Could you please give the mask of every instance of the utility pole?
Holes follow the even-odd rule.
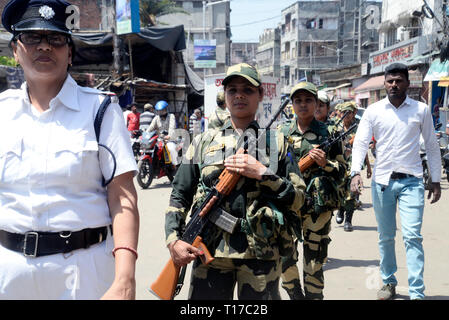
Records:
[[[362,18],[363,0],[359,0],[358,17],[358,37],[357,56],[357,63],[361,64],[361,49],[362,33],[362,29],[361,31],[362,24],[361,22]]]

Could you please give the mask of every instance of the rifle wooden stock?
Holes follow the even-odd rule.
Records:
[[[166,264],[162,271],[157,278],[151,285],[151,291],[158,297],[163,300],[171,300],[174,298],[177,284],[181,267],[175,265],[171,257]],[[212,256],[206,246],[202,241],[202,239],[199,235],[191,245],[203,251],[204,255],[200,256],[200,258],[204,264],[208,264],[214,260]]]
[[[306,156],[302,157],[298,163],[299,168],[301,173],[303,173],[315,163],[315,160],[312,159],[308,153]]]

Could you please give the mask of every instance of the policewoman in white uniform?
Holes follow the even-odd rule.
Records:
[[[73,48],[70,31],[66,25],[68,3],[60,0],[44,1],[25,1],[13,0],[6,5],[2,15],[2,24],[13,36],[11,43],[15,59],[23,68],[26,81],[19,90],[8,90],[0,94],[0,299],[135,299],[135,266],[137,255],[138,223],[137,197],[133,182],[137,170],[120,107],[115,102],[109,105],[102,121],[99,143],[106,146],[115,156],[116,169],[114,174],[114,161],[109,152],[98,144],[94,128],[94,119],[105,96],[96,90],[78,86],[67,71],[72,62]],[[103,180],[112,180],[105,188]]]

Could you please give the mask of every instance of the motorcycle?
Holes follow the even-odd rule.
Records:
[[[158,135],[156,131],[143,133],[140,142],[141,149],[140,151],[141,155],[137,164],[138,168],[137,182],[143,189],[147,189],[151,184],[155,176],[158,179],[166,175],[172,183],[177,170],[177,167],[172,164],[170,154],[163,138]]]

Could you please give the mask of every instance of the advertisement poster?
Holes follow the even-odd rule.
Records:
[[[262,85],[264,89],[264,96],[263,100],[259,105],[259,109],[256,118],[261,128],[265,128],[268,123],[279,108],[281,104],[281,94],[280,79],[278,78],[262,76]],[[204,113],[206,121],[206,129],[207,127],[207,121],[212,113],[215,111],[216,105],[216,98],[218,91],[223,90],[222,81],[224,78],[225,74],[216,74],[205,77]],[[270,127],[274,130],[277,125],[277,121]]]
[[[194,40],[194,68],[216,68],[216,39],[210,40]]]
[[[139,4],[139,0],[116,0],[116,26],[118,35],[123,34],[136,33],[140,32],[140,23]]]

